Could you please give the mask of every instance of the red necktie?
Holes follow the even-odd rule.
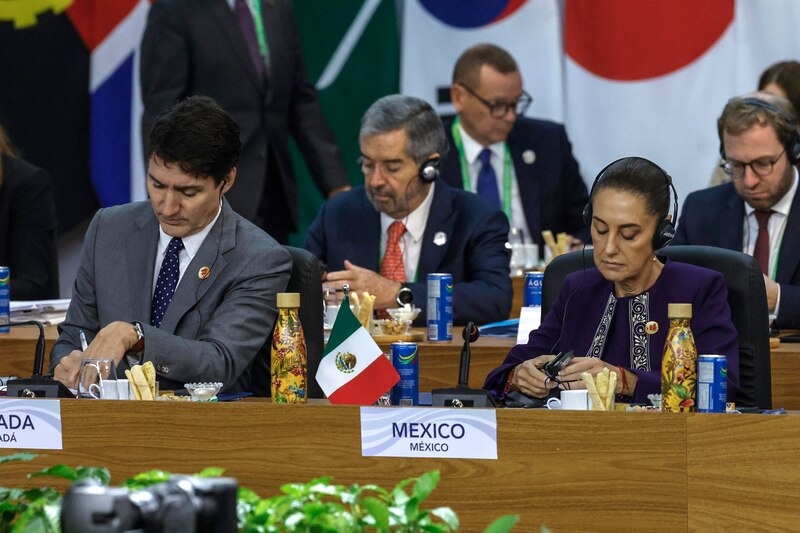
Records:
[[[768,221],[773,212],[771,211],[756,211],[754,212],[758,225],[758,232],[753,255],[760,265],[763,273],[769,276],[769,266],[770,246],[768,228]]]
[[[399,221],[395,221],[389,226],[387,244],[381,265],[381,269],[380,273],[382,277],[395,281],[402,282],[406,281],[404,264],[399,242],[406,230],[404,224]]]

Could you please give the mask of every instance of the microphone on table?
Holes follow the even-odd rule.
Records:
[[[481,389],[474,389],[469,387],[469,370],[471,354],[470,344],[478,339],[479,331],[474,322],[469,321],[462,332],[464,343],[461,354],[458,385],[454,388],[432,390],[432,406],[438,406],[459,408],[464,407],[494,407],[494,402],[488,391]]]
[[[32,377],[28,379],[18,379],[10,380],[7,384],[7,397],[36,398],[71,398],[75,397],[63,383],[42,375],[44,360],[45,336],[44,328],[41,322],[33,320],[11,323],[10,327],[23,326],[37,326],[39,331],[35,351]]]

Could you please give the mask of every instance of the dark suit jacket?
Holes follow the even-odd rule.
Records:
[[[589,236],[582,219],[582,212],[588,200],[587,188],[580,174],[578,164],[572,153],[572,148],[563,125],[554,122],[523,117],[518,117],[507,141],[512,158],[526,220],[533,240],[538,244],[543,257],[543,240],[541,232],[548,229],[554,233],[567,232],[586,241]],[[445,120],[445,130],[451,148],[442,161],[441,177],[452,187],[464,189],[458,151],[452,137],[452,118]],[[535,154],[535,160],[532,164],[524,163],[522,153],[528,150]]]
[[[49,175],[44,171],[20,159],[3,155],[0,162],[3,172],[3,180],[0,189],[0,264],[11,268],[11,300],[33,300],[58,298],[58,270],[56,246],[56,217],[52,183]]]
[[[508,318],[512,299],[512,287],[509,275],[509,256],[505,248],[509,229],[507,220],[502,212],[493,208],[484,200],[476,195],[452,189],[438,179],[423,239],[417,274],[418,281],[407,284],[413,293],[414,304],[422,310],[414,324],[425,325],[427,318],[427,274],[432,273],[450,273],[454,277],[453,310],[454,324],[464,324],[470,320],[483,324]],[[325,203],[309,229],[304,246],[327,264],[329,271],[343,270],[345,258],[356,265],[379,272],[381,227],[379,213],[368,200],[363,185],[337,196]],[[446,243],[440,246],[434,243],[434,236],[440,231],[446,235]]]
[[[709,245],[740,251],[743,247],[743,230],[745,211],[744,203],[731,182],[715,187],[693,192],[686,198],[672,244]],[[793,201],[780,250],[775,281],[780,284],[780,308],[776,322],[780,327],[800,328],[800,193],[796,193]]]
[[[277,314],[276,293],[286,290],[291,268],[291,258],[286,250],[261,230],[238,215],[224,201],[222,212],[183,275],[159,328],[150,325],[155,259],[159,237],[157,221],[149,202],[139,202],[99,210],[88,228],[66,321],[59,326],[60,335],[51,352],[51,370],[72,350],[80,349],[79,330],[84,330],[90,343],[99,330],[114,321],[141,321],[145,337],[144,359],[154,362],[162,389],[182,388],[186,382],[218,381],[223,383],[225,392],[249,391],[268,396],[269,337]],[[203,265],[211,268],[210,277],[201,280],[197,273]],[[118,375],[129,365],[124,357]]]
[[[262,1],[263,20],[269,52],[269,67],[265,81],[259,78],[234,13],[225,0],[157,0],[151,6],[141,48],[141,82],[143,103],[142,132],[145,148],[150,128],[156,115],[165,108],[190,95],[205,95],[211,97],[232,116],[239,125],[243,151],[238,165],[237,185],[225,195],[237,213],[253,222],[264,194],[276,194],[277,186],[281,186],[293,227],[297,221],[297,187],[288,149],[289,132],[295,138],[316,183],[324,193],[348,183],[337,145],[325,121],[313,85],[307,80],[291,0]],[[274,157],[280,180],[270,176],[271,189],[266,189],[267,157]]]

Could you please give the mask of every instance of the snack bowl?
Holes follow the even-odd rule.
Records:
[[[219,382],[200,382],[198,383],[187,383],[183,385],[189,393],[193,401],[216,401],[216,396],[223,384]]]
[[[389,308],[386,310],[387,312],[393,320],[407,320],[412,323],[417,317],[421,311],[421,309],[416,307],[413,308],[409,307],[401,307],[397,308]]]
[[[373,331],[377,334],[395,336],[408,334],[410,332],[412,321],[408,320],[380,319],[382,320],[375,320],[374,325],[375,327]]]
[[[660,394],[649,394],[647,397],[650,402],[655,409],[659,410],[661,409],[662,399],[662,395]]]

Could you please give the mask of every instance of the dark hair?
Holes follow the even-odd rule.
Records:
[[[590,200],[592,203],[598,191],[605,189],[612,189],[627,192],[643,200],[648,213],[656,217],[659,221],[665,219],[669,213],[671,191],[669,186],[670,178],[662,168],[651,161],[638,157],[626,157],[611,163],[598,177],[595,182]]]
[[[765,70],[760,77],[758,87],[759,91],[765,90],[766,86],[770,84],[775,84],[783,90],[794,108],[795,114],[800,113],[800,62],[794,61],[782,61],[772,65]]]
[[[452,79],[452,83],[464,83],[473,88],[478,84],[480,68],[483,65],[488,65],[502,74],[508,74],[518,71],[518,67],[516,62],[512,56],[505,50],[495,45],[483,43],[471,47],[464,51],[458,59],[454,67]]]
[[[731,135],[738,135],[756,125],[763,126],[771,126],[775,131],[780,142],[787,150],[788,154],[792,154],[791,145],[798,137],[797,119],[790,101],[780,96],[764,92],[759,92],[732,98],[727,103],[717,123],[719,140],[723,148],[724,133]],[[761,100],[777,108],[779,112],[746,102],[746,99],[754,99]]]
[[[447,144],[441,120],[431,106],[425,101],[415,97],[396,94],[383,97],[373,103],[362,117],[359,138],[363,139],[378,134],[386,133],[404,128],[407,135],[407,153],[416,163],[421,163],[435,153],[444,155],[447,149]]]
[[[177,163],[182,171],[200,178],[213,177],[216,185],[220,184],[238,162],[241,148],[238,125],[213,99],[202,96],[192,96],[167,109],[157,116],[149,134],[150,152],[147,159],[157,156],[166,163]]]

